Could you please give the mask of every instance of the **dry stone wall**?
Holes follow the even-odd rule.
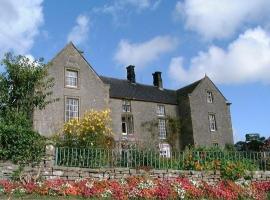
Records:
[[[92,169],[86,168],[70,167],[56,166],[54,161],[55,159],[53,146],[47,146],[46,151],[46,158],[37,166],[26,165],[23,169],[22,174],[35,176],[39,174],[42,178],[47,179],[61,178],[68,180],[74,180],[82,178],[105,179],[119,179],[131,176],[145,176],[153,178],[169,179],[174,178],[181,177],[185,177],[190,179],[199,181],[200,180],[205,181],[209,183],[213,183],[217,182],[221,180],[220,171],[201,171],[179,170],[158,170],[154,169],[148,170],[125,168],[106,168]],[[19,170],[19,166],[10,162],[6,162],[0,161],[0,179],[10,179],[15,172]],[[252,181],[270,181],[270,171],[256,171],[254,172],[250,172],[250,176],[252,179]]]

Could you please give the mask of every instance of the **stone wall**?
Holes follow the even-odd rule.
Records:
[[[49,145],[46,149],[46,157],[43,161],[39,166],[35,166],[27,165],[23,170],[22,174],[27,175],[31,174],[34,178],[38,173],[45,179],[61,178],[68,180],[73,180],[81,178],[106,179],[118,179],[127,177],[132,176],[145,176],[153,178],[170,179],[170,178],[185,177],[194,180],[201,180],[205,181],[209,183],[213,183],[217,182],[221,179],[219,171],[201,171],[179,170],[158,170],[154,169],[148,170],[124,168],[106,168],[92,169],[86,168],[68,167],[58,166],[54,165],[54,150],[53,146]],[[0,179],[7,179],[11,178],[14,173],[20,167],[10,162],[0,162]],[[252,177],[252,181],[270,181],[270,171],[256,171],[254,172],[250,172],[250,176]]]

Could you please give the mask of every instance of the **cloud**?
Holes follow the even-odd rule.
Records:
[[[79,15],[76,20],[76,25],[73,27],[71,31],[68,35],[67,41],[69,42],[70,41],[74,42],[77,45],[82,44],[84,42],[88,39],[89,27],[89,18],[87,16],[83,15]]]
[[[139,13],[146,10],[156,10],[159,6],[162,0],[115,0],[101,7],[97,7],[93,9],[94,13],[99,13],[111,15],[115,24],[121,24],[122,21],[127,18],[126,16],[133,12]]]
[[[28,52],[33,46],[35,37],[39,34],[39,28],[43,23],[43,15],[42,4],[43,0],[2,0],[0,8],[0,55],[8,51],[13,51],[19,54],[24,54]]]
[[[270,11],[270,0],[204,0],[185,0],[182,2],[178,1],[175,7],[174,16],[184,19],[186,28],[190,30],[195,31],[201,35],[206,39],[218,39],[227,38],[234,34],[242,25],[246,25],[252,23],[260,22],[261,24],[269,19],[268,14]]]
[[[206,52],[200,52],[197,56],[192,58],[187,69],[184,67],[183,56],[172,58],[169,67],[169,74],[171,78],[179,83],[185,83],[194,81],[200,79],[206,74],[217,83],[228,84],[240,84],[252,82],[257,82],[270,83],[270,34],[260,27],[249,29],[242,34],[234,41],[228,45],[226,50],[212,44]]]
[[[118,46],[118,48],[114,58],[119,64],[123,65],[127,65],[132,64],[140,68],[144,67],[151,62],[158,59],[160,55],[169,52],[173,50],[177,47],[178,42],[175,38],[168,36],[158,36],[151,39],[151,40],[140,43],[131,43],[127,40],[121,40]]]

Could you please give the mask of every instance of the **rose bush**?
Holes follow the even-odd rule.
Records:
[[[119,200],[132,199],[222,199],[226,200],[249,199],[262,200],[267,199],[267,195],[270,191],[270,181],[264,182],[260,182],[240,181],[236,182],[230,181],[221,181],[215,184],[207,184],[206,182],[194,181],[183,178],[179,178],[166,180],[158,179],[152,179],[144,177],[129,177],[129,178],[117,180],[101,180],[83,179],[72,181],[63,180],[61,179],[45,180],[41,182],[33,182],[25,184],[4,180],[0,181],[0,198],[2,194],[10,196],[13,194],[29,195],[30,194],[41,195],[64,196],[69,196],[98,199],[115,199]]]

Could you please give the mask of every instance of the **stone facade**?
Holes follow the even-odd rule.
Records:
[[[233,141],[231,119],[228,103],[221,93],[208,77],[203,78],[193,90],[184,95],[177,91],[163,89],[161,76],[161,72],[156,72],[153,74],[154,80],[154,86],[145,85],[136,83],[134,66],[128,66],[129,73],[128,77],[133,79],[131,81],[117,79],[120,87],[123,81],[128,88],[119,88],[119,90],[125,90],[134,88],[134,96],[126,97],[124,93],[121,97],[115,97],[111,92],[112,85],[105,82],[103,78],[99,76],[72,43],[70,43],[52,59],[48,74],[55,79],[55,84],[52,90],[53,94],[52,98],[59,100],[49,105],[43,110],[36,110],[34,113],[34,128],[41,134],[48,137],[60,131],[65,121],[65,104],[66,98],[77,98],[79,101],[79,116],[83,116],[84,112],[91,109],[98,110],[109,108],[111,109],[112,125],[112,129],[115,135],[115,139],[119,141],[123,139],[127,139],[131,141],[148,142],[154,141],[154,136],[158,136],[158,127],[155,127],[154,133],[144,126],[147,123],[158,119],[157,110],[157,105],[164,105],[166,116],[181,120],[181,134],[178,134],[175,142],[177,149],[183,149],[186,145],[211,146],[215,143],[223,147],[228,143],[232,145]],[[131,112],[133,119],[134,133],[127,136],[122,136],[122,126],[121,122],[123,113],[122,104],[123,99],[128,99],[131,103]],[[78,74],[78,88],[65,87],[65,74],[67,70],[75,70]],[[209,130],[209,123],[208,114],[213,112],[216,116],[217,131],[214,133]],[[206,102],[206,91],[212,91],[214,98],[214,102],[210,104]],[[159,98],[155,99],[155,95]]]
[[[151,136],[153,132],[158,133],[157,128],[149,131],[149,127],[148,123],[154,122],[158,117],[156,111],[157,103],[151,102],[137,101],[133,100],[135,101],[131,101],[131,109],[132,107],[131,113],[133,117],[134,123],[134,134],[130,135],[126,135],[130,141],[149,141],[149,137],[153,141],[155,138]],[[110,107],[111,111],[111,115],[113,120],[112,123],[112,129],[113,129],[115,133],[121,133],[121,125],[122,105],[122,100],[120,99],[111,98],[109,102]],[[165,109],[166,116],[169,116],[175,118],[178,116],[177,110],[178,106],[177,105],[161,104],[164,105]],[[116,140],[118,141],[122,139],[122,138],[121,134],[117,134],[119,135],[116,135]],[[158,136],[158,134],[155,135]]]
[[[233,139],[231,121],[229,104],[223,95],[219,91],[209,78],[206,77],[196,88],[189,96],[190,105],[191,111],[191,115],[193,131],[194,145],[200,145],[211,146],[215,143],[223,147],[227,144],[233,144]],[[216,118],[217,131],[211,132],[209,126],[209,122],[208,115],[210,114],[214,114]],[[211,91],[213,95],[213,103],[207,103],[207,91]]]
[[[60,131],[62,127],[65,120],[65,98],[70,97],[74,97],[79,99],[79,115],[83,116],[84,112],[91,109],[99,110],[108,108],[109,96],[109,86],[104,84],[96,73],[89,64],[83,57],[77,49],[71,44],[65,48],[51,61],[51,65],[49,69],[49,75],[54,78],[55,84],[52,91],[53,93],[52,99],[57,99],[59,100],[49,105],[43,110],[36,110],[34,114],[34,126],[37,131],[43,135],[48,137],[49,136]],[[70,69],[78,71],[78,88],[69,88],[65,86],[65,75],[66,69]]]

